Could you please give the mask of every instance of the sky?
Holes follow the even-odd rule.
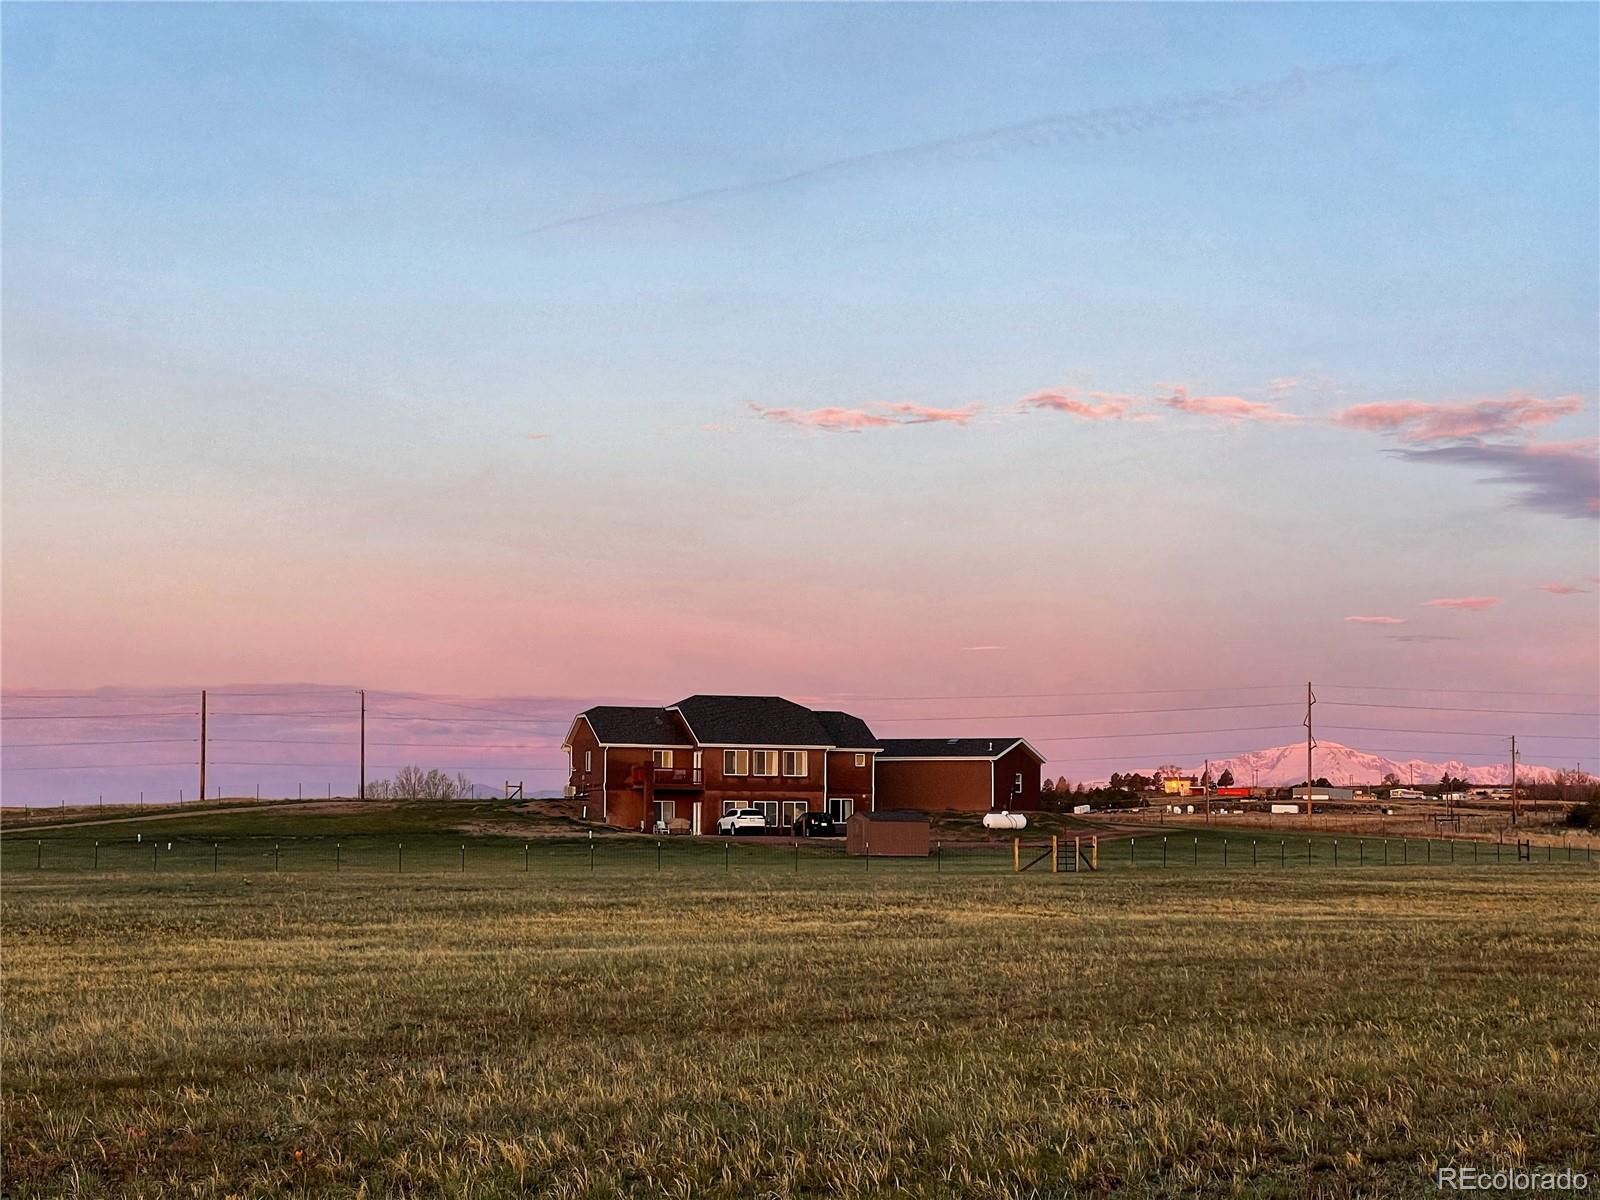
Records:
[[[265,691],[309,685],[501,704],[551,720],[597,701],[668,702],[695,692],[770,692],[855,707],[906,735],[952,729],[1079,738],[1050,773],[1106,774],[1114,756],[1166,759],[1292,741],[1299,720],[1215,739],[1092,740],[1133,726],[1032,713],[1224,706],[1250,687],[1336,679],[1358,695],[1494,714],[1377,713],[1373,724],[1460,730],[1438,745],[1491,756],[1507,732],[1548,733],[1546,762],[1600,754],[1593,711],[1600,677],[1600,201],[1600,8],[1576,5],[30,5],[0,9],[3,26],[3,560],[0,679],[19,718],[31,693]],[[136,778],[128,771],[26,771],[25,740],[74,741],[71,724],[6,722],[6,794],[32,797]],[[1192,710],[1146,717],[1154,731],[1252,724]],[[483,761],[554,768],[550,744]],[[1187,688],[1154,705],[1095,694]]]

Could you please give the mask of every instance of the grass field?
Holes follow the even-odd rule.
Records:
[[[59,831],[40,870],[34,837],[4,839],[3,1167],[5,1196],[707,1196],[1432,1195],[1435,1165],[1569,1164],[1600,1175],[1600,871],[1581,863],[1334,868],[1313,850],[1313,868],[1220,869],[1203,846],[1202,869],[1107,869],[1093,875],[1009,874],[1009,865],[937,874],[930,864],[864,863],[830,852],[741,849],[725,868],[718,844],[679,845],[657,871],[651,841],[607,838],[591,874],[582,838],[533,840],[524,872],[521,840],[463,835],[421,813],[295,833],[296,859],[283,858],[284,819],[264,813],[174,825],[171,858],[81,867],[69,855],[96,839],[120,845],[129,828]],[[326,849],[366,838],[375,859],[334,873]],[[386,847],[400,839],[419,847],[415,873],[391,874]],[[209,841],[226,837],[241,857],[211,874]]]

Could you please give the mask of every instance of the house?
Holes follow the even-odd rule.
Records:
[[[1023,738],[946,738],[938,739],[883,739],[876,761],[877,810],[890,810],[987,812],[992,810],[1035,811],[1040,808],[1040,781],[1044,757]]]
[[[881,747],[864,721],[846,712],[814,710],[777,696],[694,695],[667,707],[594,706],[576,715],[562,746],[569,756],[568,796],[582,803],[586,818],[615,826],[640,830],[682,819],[693,834],[710,834],[722,813],[747,806],[763,809],[772,827],[787,827],[805,811],[826,811],[841,821],[874,806],[874,764]]]
[[[1346,787],[1314,785],[1309,789],[1310,799],[1312,803],[1329,802],[1352,802],[1355,798],[1355,789]],[[1291,799],[1307,800],[1308,787],[1302,785],[1291,790]]]
[[[1162,779],[1163,793],[1170,796],[1188,796],[1200,789],[1200,782],[1195,776],[1174,776]]]

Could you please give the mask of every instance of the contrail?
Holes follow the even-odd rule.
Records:
[[[1396,59],[1376,64],[1357,63],[1296,70],[1269,82],[1138,105],[1113,107],[1046,116],[1023,122],[839,158],[788,173],[753,181],[715,186],[661,199],[631,202],[557,219],[522,231],[526,237],[571,227],[691,205],[705,200],[776,189],[864,168],[939,159],[978,157],[996,150],[1011,151],[1127,137],[1153,129],[1212,122],[1271,110],[1306,95],[1314,85],[1336,76],[1381,73],[1395,66]]]

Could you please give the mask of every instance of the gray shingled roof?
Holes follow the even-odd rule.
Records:
[[[603,744],[627,744],[661,746],[689,746],[694,745],[678,721],[666,709],[655,707],[595,706],[579,714],[587,719],[597,738]]]
[[[695,736],[702,744],[721,745],[825,746],[833,743],[826,729],[811,710],[794,702],[778,697],[695,695],[678,702],[676,706],[688,722]]]
[[[814,714],[827,734],[831,745],[844,749],[868,750],[877,748],[881,745],[864,720],[851,714],[835,710],[814,710]]]
[[[1015,736],[990,738],[950,738],[882,739],[880,743],[883,749],[880,759],[953,757],[962,758],[996,758],[1021,739]]]

